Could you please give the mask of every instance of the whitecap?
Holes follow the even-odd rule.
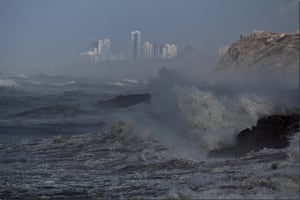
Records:
[[[0,79],[0,87],[19,87],[20,85],[14,81],[10,79],[3,79],[5,80]]]

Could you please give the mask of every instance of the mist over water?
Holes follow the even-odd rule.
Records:
[[[20,148],[27,149],[21,154],[17,154],[17,159],[34,159],[34,168],[28,164],[23,166],[23,179],[14,179],[10,182],[22,188],[24,184],[32,188],[38,187],[29,177],[37,171],[44,170],[46,174],[40,180],[45,187],[36,191],[44,192],[50,197],[55,197],[57,189],[63,187],[66,191],[75,189],[79,192],[74,194],[74,198],[86,193],[81,191],[82,186],[74,186],[64,178],[69,172],[62,173],[59,169],[69,167],[76,171],[78,182],[88,185],[96,190],[101,184],[108,183],[101,193],[106,197],[148,197],[154,195],[159,198],[182,196],[189,198],[249,198],[259,198],[263,197],[280,198],[287,195],[286,186],[278,183],[283,182],[288,183],[289,192],[288,196],[293,197],[300,193],[293,178],[297,173],[295,162],[299,164],[299,148],[296,144],[298,135],[291,139],[291,146],[285,149],[264,149],[258,152],[253,152],[239,158],[208,159],[207,155],[212,150],[229,147],[235,144],[237,135],[243,130],[254,126],[260,118],[276,114],[288,114],[299,109],[298,79],[293,75],[277,79],[277,74],[261,73],[258,77],[257,73],[229,73],[222,76],[222,72],[215,70],[216,61],[206,62],[157,63],[153,67],[148,63],[138,69],[138,62],[133,66],[116,66],[122,70],[115,72],[113,67],[110,75],[102,80],[101,68],[95,70],[95,75],[72,76],[73,72],[69,76],[61,75],[0,73],[0,109],[0,133],[3,149],[12,149],[2,154],[6,177],[15,177],[7,170],[16,168],[15,162],[5,162]],[[113,100],[136,94],[150,94],[150,100],[126,106],[121,102],[115,104]],[[45,155],[48,151],[61,156],[64,163],[54,161],[56,156],[52,155],[45,165],[36,155]],[[135,187],[134,193],[128,193],[127,187]],[[107,175],[94,175],[95,169]],[[277,170],[269,172],[270,166],[276,165]],[[92,181],[86,180],[86,174],[93,176]],[[56,178],[46,178],[51,167],[51,176]],[[83,160],[79,166],[72,161]],[[256,167],[256,178],[251,174]],[[18,190],[14,190],[17,195],[24,195]],[[150,72],[145,74],[139,73],[146,69]],[[128,185],[128,180],[137,185]],[[152,194],[148,187],[156,190]],[[11,145],[17,145],[13,148],[6,148]],[[282,176],[277,178],[279,170]],[[112,192],[119,187],[119,192]],[[233,186],[236,192],[230,191]],[[157,176],[161,177],[158,184]],[[98,196],[93,191],[89,193]],[[29,196],[33,190],[29,190]]]
[[[160,137],[167,142],[176,146],[178,142],[185,142],[187,146],[191,145],[206,153],[211,150],[228,146],[234,144],[236,135],[244,129],[254,126],[259,118],[273,114],[283,114],[298,108],[299,96],[297,92],[298,80],[295,76],[289,76],[278,78],[277,74],[252,72],[246,75],[240,72],[225,73],[215,70],[215,60],[203,62],[165,62],[161,63],[139,62],[118,66],[108,66],[112,69],[105,70],[115,74],[102,79],[101,71],[106,66],[92,66],[100,69],[94,69],[94,75],[99,77],[86,76],[82,75],[84,79],[75,78],[70,76],[25,75],[1,74],[0,84],[2,88],[11,88],[14,92],[21,91],[34,92],[29,94],[39,97],[40,92],[52,93],[57,96],[55,101],[63,101],[44,103],[50,106],[65,104],[69,113],[78,112],[77,121],[90,115],[98,116],[107,123],[112,124],[119,120],[130,123],[140,131],[147,131]],[[98,100],[111,98],[121,94],[131,94],[134,93],[151,93],[150,105],[138,105],[131,108],[110,112],[104,111],[107,119],[103,119],[102,111],[94,107]],[[149,73],[140,73],[146,69]],[[124,69],[119,71],[115,68]]]
[[[199,1],[165,0],[160,2],[131,0],[115,1],[16,1],[1,0],[0,6],[0,199],[175,199],[299,199],[299,100],[299,66],[293,66],[297,60],[299,32],[295,33],[299,23],[298,0],[277,0],[271,3],[264,1]],[[135,38],[130,35],[136,29]]]

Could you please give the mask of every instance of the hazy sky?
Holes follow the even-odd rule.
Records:
[[[130,45],[130,31],[139,29],[142,33],[142,42],[149,40],[155,43],[173,42],[178,44],[181,49],[186,45],[191,45],[197,48],[207,48],[214,49],[231,43],[239,38],[240,34],[249,34],[253,29],[280,32],[295,32],[299,25],[299,15],[298,0],[0,0],[0,65],[19,64],[55,63],[60,62],[70,63],[75,61],[80,52],[91,49],[92,43],[91,37],[110,37],[112,44],[112,53],[127,53]]]

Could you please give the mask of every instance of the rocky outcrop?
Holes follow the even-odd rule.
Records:
[[[293,34],[289,34],[268,32],[257,31],[252,33],[248,36],[241,35],[239,40],[235,42],[230,46],[228,50],[218,63],[217,69],[258,69],[291,71],[293,72],[299,70],[299,31]]]
[[[299,114],[293,114],[289,115],[274,115],[267,117],[262,118],[258,120],[257,125],[250,129],[248,128],[242,131],[237,135],[236,139],[236,143],[234,146],[222,149],[218,149],[214,150],[209,153],[209,157],[237,156],[241,156],[246,154],[252,151],[256,151],[260,150],[264,148],[273,148],[277,149],[284,148],[288,146],[290,142],[290,138],[297,132],[299,132]]]

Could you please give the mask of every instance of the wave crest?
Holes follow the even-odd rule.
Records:
[[[0,87],[19,87],[20,85],[14,81],[10,79],[0,79]]]

